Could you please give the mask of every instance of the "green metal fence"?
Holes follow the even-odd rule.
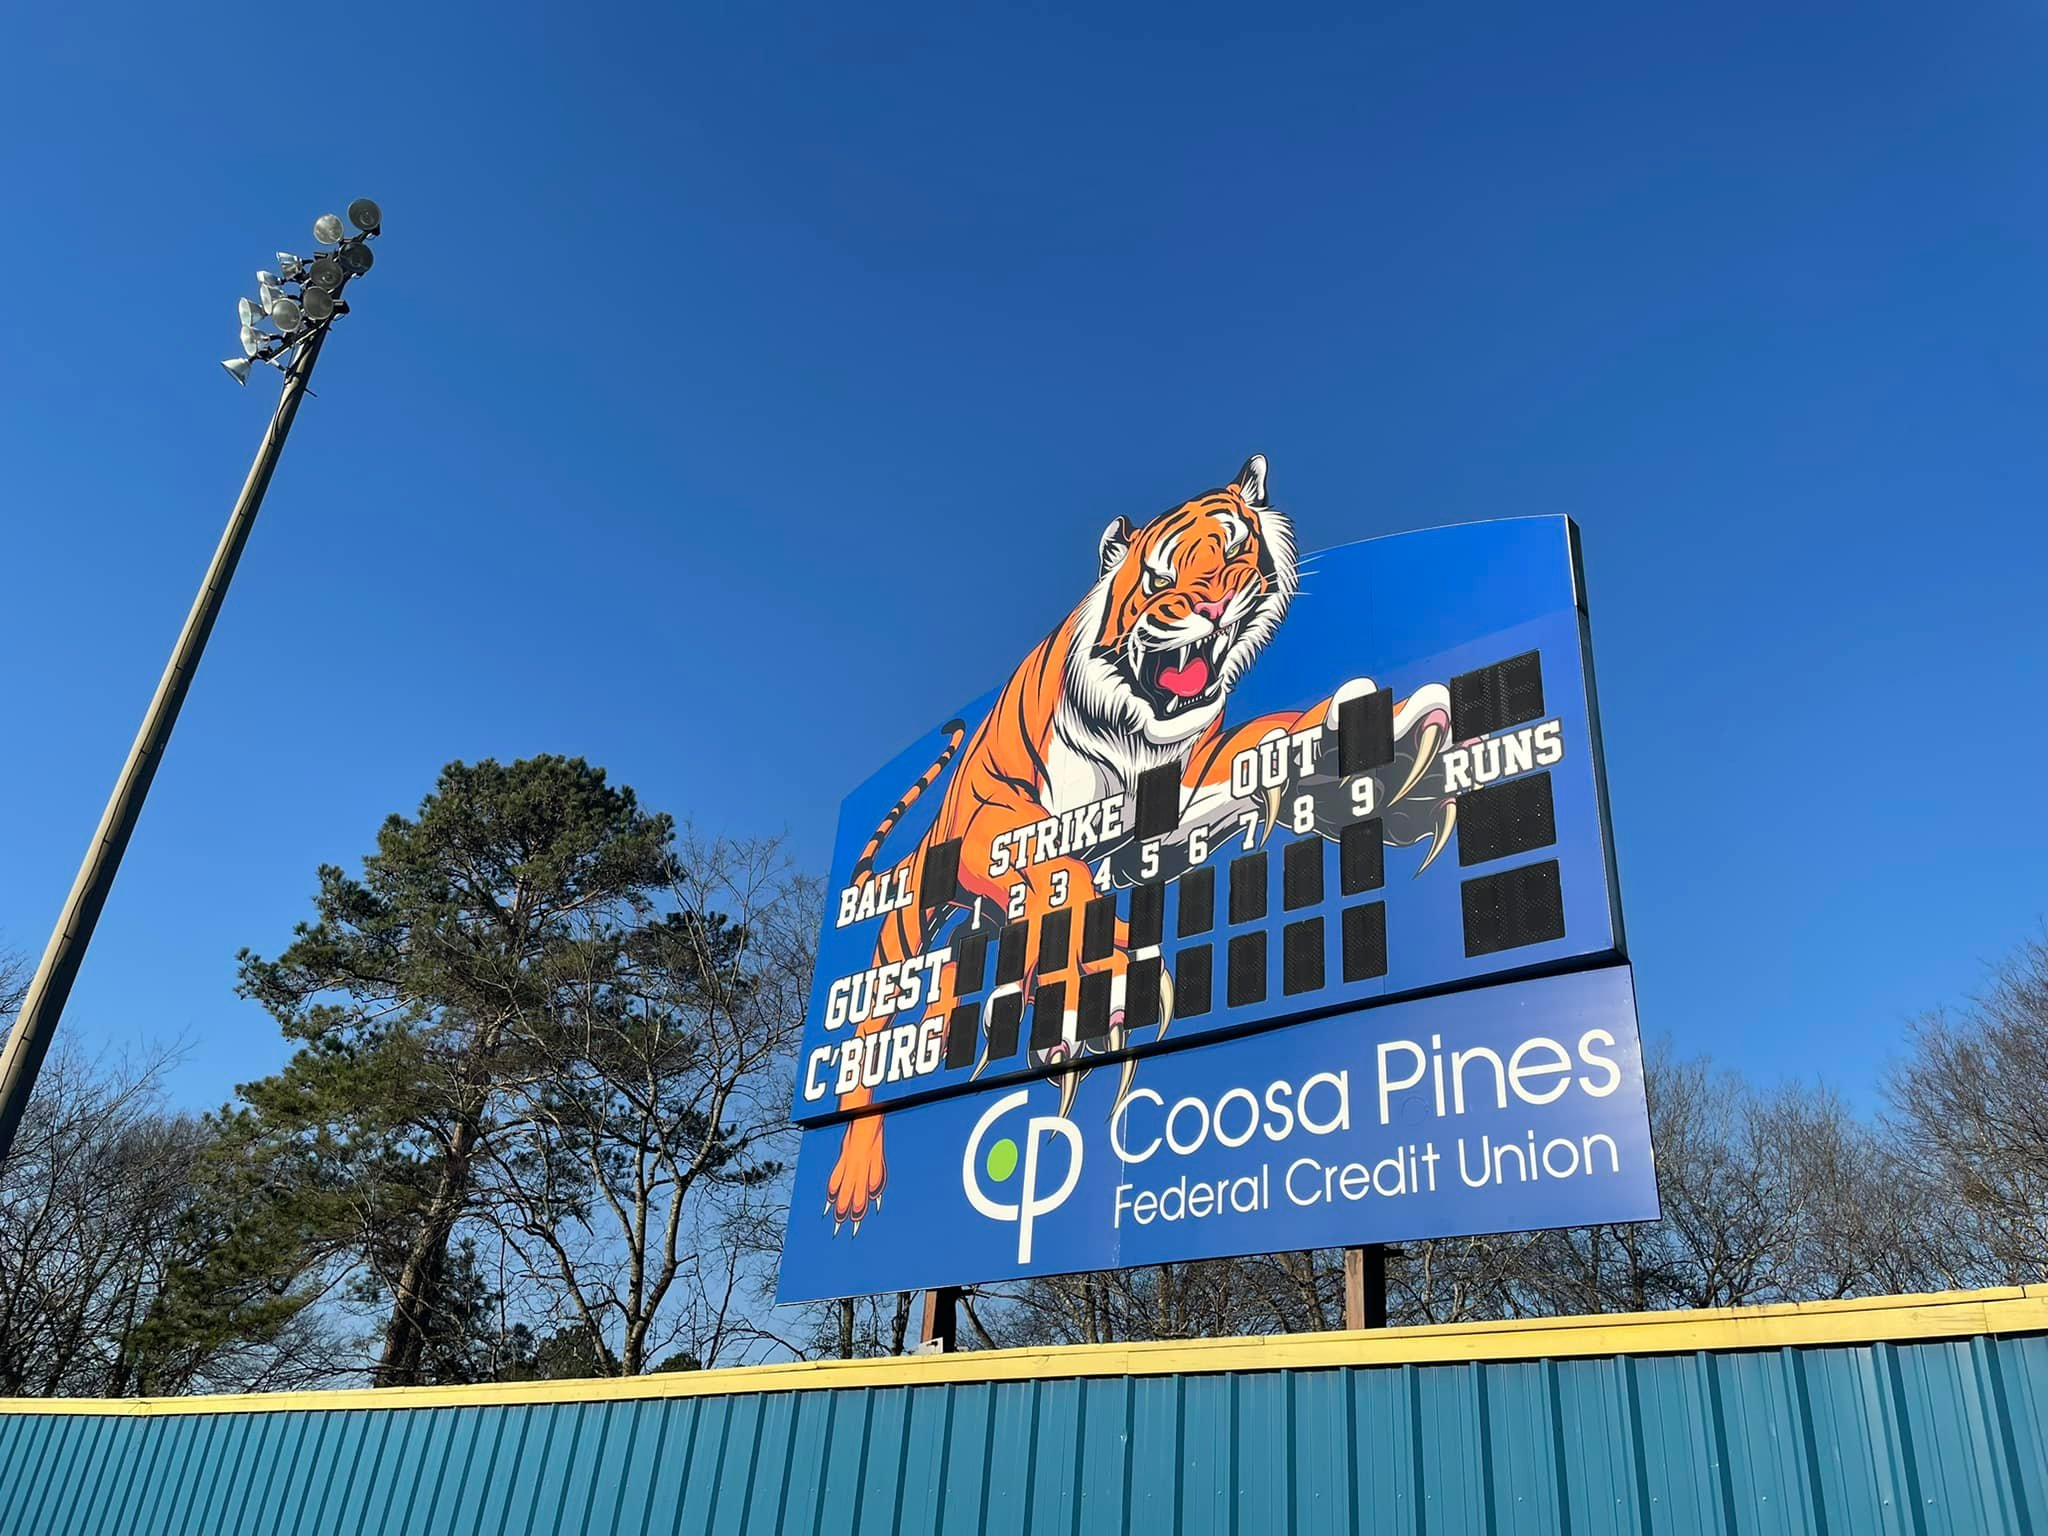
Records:
[[[9,1533],[280,1533],[1100,1531],[1489,1533],[1762,1532],[2029,1532],[2048,1519],[2048,1292],[2034,1289],[1815,1308],[1207,1344],[980,1355],[714,1373],[637,1382],[106,1404],[0,1403],[0,1530]]]

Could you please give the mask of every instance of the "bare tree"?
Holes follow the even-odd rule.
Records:
[[[1941,1194],[1951,1220],[1938,1237],[1944,1269],[1985,1280],[2035,1284],[2048,1278],[2048,935],[2028,941],[1998,970],[1985,994],[1957,1015],[1936,1013],[1920,1019],[1911,1030],[1908,1057],[1895,1069],[1886,1088],[1898,1159],[1918,1183]]]
[[[0,950],[0,1028],[10,1026],[25,996],[31,975],[25,959],[17,953]]]
[[[1541,1315],[1727,1306],[1842,1297],[1923,1286],[1930,1281],[1927,1202],[1899,1175],[1881,1136],[1852,1117],[1838,1096],[1819,1086],[1790,1082],[1766,1094],[1701,1058],[1676,1060],[1661,1046],[1648,1054],[1646,1074],[1663,1215],[1658,1222],[1587,1227],[1480,1240],[1504,1259],[1499,1315]]]
[[[140,1390],[182,1390],[195,1385],[245,1390],[317,1379],[332,1369],[322,1333],[294,1307],[241,1318],[241,1326],[208,1328],[203,1339],[162,1326],[167,1284],[188,1246],[197,1167],[210,1135],[203,1121],[164,1109],[158,1083],[171,1055],[163,1052],[137,1063],[94,1063],[61,1045],[44,1066],[11,1156],[0,1170],[0,1395],[125,1395]]]
[[[984,1290],[974,1314],[975,1324],[988,1340],[1000,1345],[1139,1341],[1305,1331],[1342,1325],[1341,1254],[1332,1250],[1167,1264],[1036,1279]]]
[[[815,889],[796,876],[776,843],[706,839],[685,834],[676,857],[670,909],[627,931],[590,933],[584,971],[567,979],[553,1008],[532,1018],[520,1047],[529,1076],[508,1098],[499,1130],[488,1143],[483,1209],[508,1249],[531,1306],[585,1333],[592,1357],[629,1376],[665,1359],[711,1366],[761,1341],[747,1305],[759,1291],[783,1208],[774,1191],[789,1144],[790,1061],[804,1021],[817,916]]]

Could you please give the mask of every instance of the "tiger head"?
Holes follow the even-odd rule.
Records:
[[[1099,581],[1076,614],[1077,629],[1069,663],[1067,696],[1091,726],[1170,750],[1189,741],[1217,717],[1231,688],[1275,630],[1296,590],[1295,552],[1290,524],[1266,499],[1266,460],[1254,454],[1229,486],[1191,500],[1136,529],[1119,516],[1101,536]]]

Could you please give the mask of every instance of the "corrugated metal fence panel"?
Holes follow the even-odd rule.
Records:
[[[1703,1534],[2026,1533],[2048,1518],[2048,1334],[2026,1336],[1518,1362],[1426,1364],[874,1386],[602,1402],[136,1415],[0,1414],[0,1530],[11,1536],[114,1536],[551,1532],[649,1536],[653,1533],[1096,1532],[1487,1533],[1491,1536]]]

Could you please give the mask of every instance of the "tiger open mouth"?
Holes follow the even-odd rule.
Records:
[[[1234,635],[1234,628],[1217,630],[1201,640],[1177,645],[1166,645],[1139,652],[1134,659],[1128,650],[1118,656],[1118,668],[1129,686],[1149,703],[1160,718],[1169,718],[1188,709],[1214,702],[1223,692],[1223,663]]]

